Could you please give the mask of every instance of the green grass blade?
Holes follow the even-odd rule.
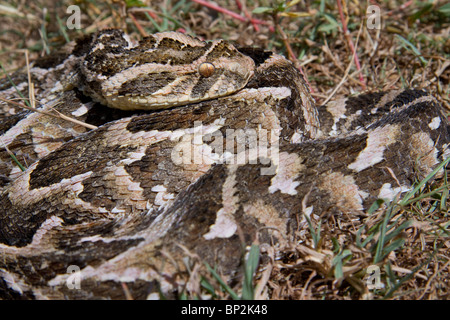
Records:
[[[317,230],[314,229],[311,219],[305,214],[305,218],[307,221],[310,232],[313,239],[314,245],[314,246],[317,250],[320,241],[320,237],[321,221],[319,221],[317,226]]]
[[[403,198],[399,203],[399,205],[404,206],[410,203],[409,200],[415,194],[440,170],[447,165],[450,161],[450,157],[449,157],[440,164],[424,179],[412,190],[406,194]]]
[[[160,27],[158,23],[146,12],[144,12],[144,14],[146,17],[152,24],[157,31],[157,32],[161,32],[163,31],[162,27]]]
[[[371,215],[378,210],[385,201],[384,199],[377,199],[371,206],[368,211],[368,215]]]
[[[26,168],[20,163],[16,157],[12,152],[8,150],[8,153],[9,155],[18,166],[22,172],[26,171]],[[6,146],[5,147],[6,149]]]
[[[205,262],[205,264],[208,270],[219,283],[222,288],[229,294],[233,300],[240,300],[239,296],[230,288],[216,272],[209,264]]]
[[[385,243],[385,239],[387,232],[387,228],[389,220],[390,220],[393,207],[391,204],[388,209],[389,210],[386,210],[385,216],[382,222],[381,227],[379,231],[380,232],[378,241],[377,241],[374,260],[373,263],[376,264],[382,260],[383,254],[383,248]]]
[[[407,49],[409,48],[413,53],[414,55],[418,57],[418,58],[424,66],[429,62],[424,58],[419,49],[418,49],[409,41],[401,36],[396,34],[397,39],[399,39],[404,48]]]
[[[214,299],[217,295],[216,295],[214,286],[205,278],[203,277],[201,277],[201,281],[200,282],[201,286],[211,294]]]
[[[442,211],[446,211],[449,197],[449,188],[445,188],[442,193],[442,194],[440,198],[440,210]],[[447,170],[444,170],[444,181],[448,181],[448,177]]]
[[[382,259],[386,258],[389,254],[389,253],[398,249],[405,243],[405,239],[397,239],[390,244],[383,248],[382,251],[381,259]]]
[[[396,228],[394,223],[391,227],[395,229],[385,237],[385,243],[389,242],[391,240],[400,235],[400,234],[404,229],[408,228],[412,225],[412,221],[411,220],[407,220],[409,221],[406,221],[399,226],[397,227]]]
[[[28,100],[17,87],[14,83],[9,75],[4,68],[1,62],[0,63],[0,67],[10,83],[14,88],[18,94],[24,101],[27,105],[27,106],[31,107],[31,106]]]
[[[65,26],[63,21],[56,15],[57,22],[61,32],[67,44],[68,43],[70,42],[70,39],[65,29]]]
[[[257,268],[259,264],[259,258],[260,250],[258,245],[252,245],[249,252],[248,257],[245,264],[244,283],[243,284],[242,299],[247,300],[254,300],[254,295],[253,278]]]
[[[404,283],[412,278],[421,268],[429,263],[434,257],[437,251],[435,251],[422,263],[412,270],[412,272],[408,274],[399,280],[395,281],[395,283],[391,289],[384,295],[383,299],[388,299],[392,297],[392,296],[399,287]]]
[[[352,256],[352,252],[348,249],[344,249],[340,254],[333,258],[332,263],[334,266],[334,275],[336,279],[342,279],[344,275],[343,274],[343,267],[344,263],[343,262],[348,256]]]
[[[428,198],[435,195],[440,191],[447,192],[447,196],[448,194],[448,190],[450,186],[450,185],[446,184],[442,186],[431,191],[427,193],[424,193],[419,196],[412,199],[404,203],[406,204],[403,205],[407,205],[413,203],[411,202],[416,202],[426,198]]]
[[[355,242],[356,240],[356,245],[360,248],[365,248],[369,242],[373,239],[376,233],[375,232],[371,232],[366,238],[364,241],[361,241],[361,235],[364,230],[365,227],[363,225],[357,232]]]

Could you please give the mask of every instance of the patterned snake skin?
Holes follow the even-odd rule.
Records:
[[[173,32],[156,34],[135,44],[120,30],[107,30],[83,38],[59,52],[34,62],[30,70],[38,113],[17,107],[18,89],[27,97],[29,86],[26,70],[0,81],[1,138],[0,165],[0,297],[7,299],[125,299],[124,283],[134,299],[142,299],[160,291],[169,296],[190,287],[189,273],[195,268],[204,271],[204,262],[209,262],[230,284],[242,278],[242,261],[251,243],[270,244],[280,254],[296,234],[307,227],[304,216],[316,215],[325,219],[334,215],[362,216],[377,198],[390,199],[410,189],[413,183],[429,174],[438,164],[449,156],[450,129],[439,102],[425,91],[412,89],[366,94],[339,100],[317,108],[302,77],[290,61],[274,53],[252,48],[237,48],[223,40],[207,42]],[[57,112],[92,125],[93,129],[48,114]],[[71,270],[78,270],[79,283],[75,287]],[[23,173],[9,153],[27,168]]]

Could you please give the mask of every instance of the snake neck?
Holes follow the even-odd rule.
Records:
[[[301,73],[292,63],[281,56],[276,54],[269,54],[264,61],[259,64],[257,60],[255,60],[257,67],[255,75],[248,84],[247,87],[252,88],[275,87],[284,87],[290,90],[291,93],[287,103],[277,105],[275,111],[280,118],[283,119],[282,129],[286,131],[281,135],[285,137],[290,137],[290,142],[298,142],[318,138],[320,134],[319,126],[318,113],[315,103],[308,86]]]

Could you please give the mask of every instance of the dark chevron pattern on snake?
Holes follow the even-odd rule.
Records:
[[[122,283],[126,283],[133,298],[142,299],[160,291],[169,295],[189,286],[186,262],[214,265],[231,283],[242,276],[242,257],[253,242],[270,244],[280,252],[299,230],[306,228],[305,215],[328,216],[346,214],[361,217],[377,198],[391,199],[410,189],[413,183],[429,174],[438,164],[449,156],[449,124],[438,101],[424,90],[409,89],[365,94],[339,100],[317,107],[299,71],[282,56],[256,48],[237,48],[223,40],[206,42],[178,33],[159,33],[135,43],[119,30],[106,30],[83,38],[52,55],[35,61],[30,70],[36,93],[36,107],[41,111],[55,111],[99,127],[94,129],[36,112],[25,111],[13,104],[0,101],[1,141],[28,169],[22,173],[4,146],[0,152],[0,297],[7,299],[46,299],[125,298]],[[18,98],[16,90],[6,78],[0,81],[0,98],[10,100]],[[28,94],[28,78],[24,70],[10,76],[19,91]],[[80,289],[69,289],[69,266],[80,268]],[[248,134],[255,134],[266,145],[251,145]],[[226,144],[231,131],[231,145]]]

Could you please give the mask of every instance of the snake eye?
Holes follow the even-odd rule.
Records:
[[[215,68],[213,64],[212,63],[204,62],[199,65],[198,70],[199,74],[204,77],[209,77],[213,75],[215,71]]]

